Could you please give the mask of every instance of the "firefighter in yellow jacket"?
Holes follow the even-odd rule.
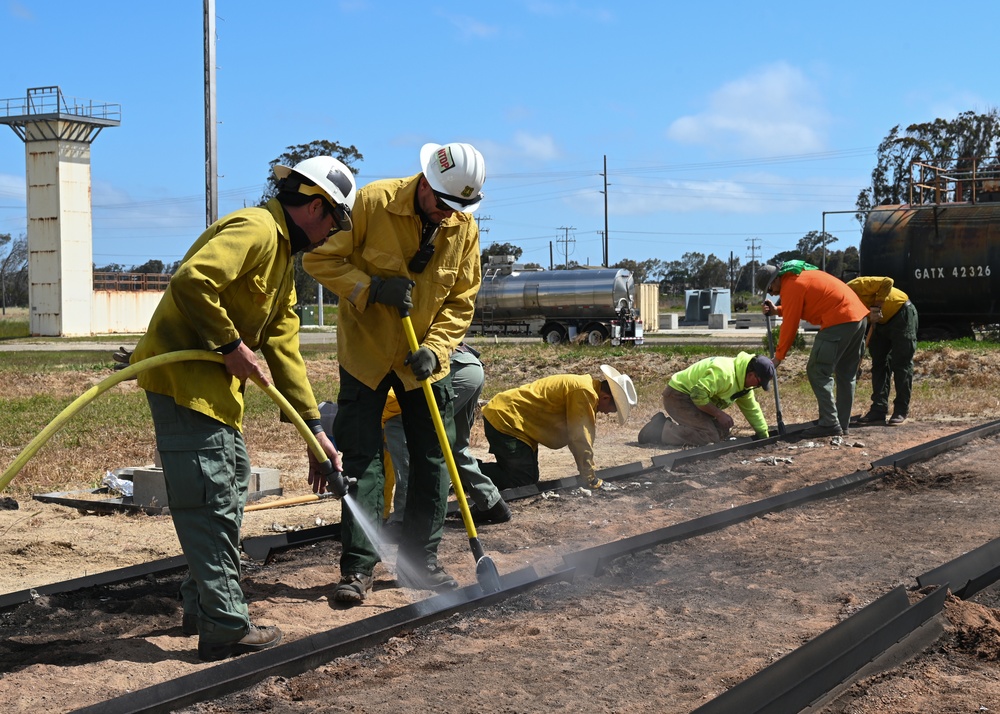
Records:
[[[481,278],[478,227],[471,214],[480,205],[486,167],[481,153],[468,143],[427,144],[420,151],[421,173],[405,178],[378,180],[360,189],[353,213],[354,230],[338,235],[304,259],[304,269],[339,297],[338,342],[340,388],[333,435],[343,454],[345,471],[358,481],[351,494],[371,522],[380,522],[384,507],[381,416],[388,391],[392,387],[400,405],[410,458],[410,476],[396,567],[404,586],[437,590],[457,587],[457,582],[437,564],[437,551],[443,532],[449,484],[448,473],[420,382],[429,379],[449,438],[454,439],[453,397],[448,358],[464,337],[470,323]],[[349,604],[361,602],[372,587],[379,555],[350,510],[341,517],[341,578],[332,596],[336,601]],[[401,310],[409,312],[420,346],[411,355],[401,321]]]
[[[480,469],[500,490],[538,483],[540,477],[538,459],[539,444],[555,450],[568,446],[575,459],[579,473],[580,485],[592,489],[600,488],[604,482],[597,477],[594,452],[597,413],[617,413],[620,425],[625,423],[632,407],[638,403],[632,380],[608,365],[601,365],[602,379],[595,379],[588,375],[561,374],[543,378],[529,384],[497,394],[483,408],[484,430],[496,462],[480,462]]]
[[[337,470],[341,468],[340,456],[321,428],[320,416],[299,349],[293,269],[294,253],[315,249],[337,230],[349,230],[356,191],[352,171],[333,157],[313,157],[292,167],[274,166],[279,193],[264,206],[236,211],[210,226],[184,256],[133,355],[132,362],[169,352],[190,349],[214,350],[224,355],[225,364],[201,361],[170,364],[141,373],[137,382],[147,393],[167,489],[169,508],[190,573],[182,588],[185,634],[199,634],[198,657],[209,661],[274,646],[283,636],[278,628],[252,625],[240,583],[239,533],[250,480],[250,463],[242,433],[244,381],[253,375],[269,383],[255,356],[257,349],[264,355],[275,385],[311,427]],[[310,482],[319,494],[327,489],[316,458],[310,453]]]
[[[872,406],[858,421],[865,424],[884,424],[889,415],[888,425],[893,426],[903,425],[908,415],[911,397],[915,353],[917,345],[918,313],[907,294],[895,287],[892,278],[881,276],[862,276],[846,283],[870,311],[870,334],[868,345],[872,361]],[[888,412],[891,376],[896,392],[890,417]]]

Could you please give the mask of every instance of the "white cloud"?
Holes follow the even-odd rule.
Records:
[[[489,139],[473,138],[467,140],[483,153],[487,164],[487,175],[494,174],[543,170],[546,162],[558,159],[563,155],[553,136],[548,134],[533,134],[521,131],[515,133],[508,141],[500,142]]]
[[[685,213],[705,212],[750,214],[762,212],[766,208],[752,196],[746,185],[737,181],[724,181],[705,182],[669,181],[655,187],[621,186],[609,192],[609,209],[617,216],[647,216],[664,212]],[[577,209],[596,215],[603,215],[603,196],[593,191],[584,191],[566,199]]]
[[[29,8],[16,0],[10,0],[8,3],[8,8],[11,15],[16,18],[24,20],[35,20],[34,15]]]
[[[478,40],[494,36],[499,34],[499,30],[496,26],[490,25],[465,15],[456,15],[441,12],[437,13],[459,31],[465,40]]]
[[[707,109],[699,114],[682,117],[673,122],[667,131],[667,137],[682,144],[698,144],[711,146],[721,151],[734,151],[745,156],[787,155],[822,151],[825,145],[825,131],[831,120],[819,92],[801,70],[785,63],[778,63],[723,85],[709,97]]]
[[[506,109],[503,114],[505,121],[512,123],[516,123],[528,120],[534,116],[534,109],[525,105],[514,105]]]
[[[609,209],[617,216],[647,216],[665,212],[680,214],[704,213],[738,215],[786,214],[813,210],[817,216],[828,205],[851,205],[856,194],[856,186],[842,179],[832,181],[824,176],[790,178],[770,173],[745,173],[737,177],[715,180],[632,180],[619,177],[610,184]],[[591,215],[603,215],[603,196],[593,191],[581,191],[565,199],[569,204]]]
[[[537,161],[551,161],[559,158],[560,154],[554,138],[550,135],[532,135],[525,132],[516,132],[513,138],[515,152]]]

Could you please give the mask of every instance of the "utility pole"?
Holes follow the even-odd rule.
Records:
[[[205,146],[206,208],[206,227],[214,223],[218,217],[217,144],[216,99],[215,0],[204,0],[204,60]]]
[[[554,270],[554,261],[553,242],[551,241],[549,242],[550,256],[550,263],[549,270]]]
[[[563,243],[563,251],[565,259],[564,262],[564,267],[568,269],[568,257],[570,253],[569,248],[570,242],[575,243],[575,238],[571,239],[567,236],[570,230],[575,230],[575,227],[561,227],[558,229],[564,231],[564,237],[561,239],[557,239],[557,242]]]
[[[602,192],[604,196],[604,228],[602,244],[603,244],[603,265],[608,268],[609,262],[609,240],[608,217],[608,189],[607,158],[604,154],[604,170],[602,174],[604,183],[604,189]]]
[[[756,237],[752,237],[745,240],[750,243],[750,255],[751,277],[751,296],[756,295],[756,282],[755,278],[757,270],[757,249],[760,239]]]
[[[487,221],[492,220],[492,216],[486,216],[476,215],[475,218],[477,225],[478,230],[480,234],[484,234],[489,233],[490,228],[482,228],[482,221]]]

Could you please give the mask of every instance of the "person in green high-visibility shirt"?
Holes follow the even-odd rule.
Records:
[[[701,446],[728,439],[735,422],[725,410],[735,402],[754,431],[755,438],[767,438],[769,434],[767,423],[754,394],[757,387],[767,390],[775,375],[773,363],[765,356],[740,352],[735,358],[719,357],[706,358],[673,375],[663,393],[663,402],[666,413],[658,412],[639,432],[638,443],[655,443],[678,446]]]

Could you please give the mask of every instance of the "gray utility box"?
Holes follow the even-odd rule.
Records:
[[[716,314],[723,315],[724,322],[728,324],[731,314],[730,289],[712,288],[708,290],[685,290],[685,323],[689,324],[696,323],[708,323],[711,315]]]
[[[132,502],[136,505],[146,507],[167,509],[167,493],[162,469],[154,467],[136,468],[132,471],[133,490]],[[280,473],[279,469],[252,467],[248,493],[248,502],[257,500],[265,496],[282,495],[282,489],[280,485]]]

